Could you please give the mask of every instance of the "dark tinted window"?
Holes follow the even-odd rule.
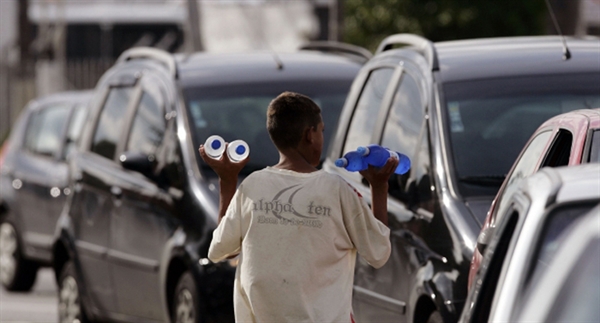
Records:
[[[241,173],[245,173],[278,163],[279,155],[266,130],[266,112],[269,102],[284,91],[293,91],[307,95],[314,100],[321,109],[325,126],[323,158],[333,131],[336,127],[339,116],[352,80],[348,79],[334,80],[319,79],[319,80],[303,80],[275,82],[266,82],[251,84],[232,84],[219,86],[191,87],[183,90],[189,112],[194,146],[198,148],[210,135],[217,134],[223,137],[227,141],[238,139],[246,140],[250,148],[250,161]],[[209,174],[213,174],[211,169],[207,166],[202,168]]]
[[[141,97],[133,124],[131,130],[126,150],[140,152],[149,156],[154,156],[158,147],[162,141],[165,129],[164,109],[148,93],[144,92]]]
[[[364,87],[354,111],[345,142],[343,153],[354,150],[359,146],[371,144],[370,140],[373,134],[373,130],[381,107],[382,101],[394,71],[392,68],[383,68],[372,71]]]
[[[506,174],[523,146],[536,129],[546,120],[553,116],[577,109],[600,106],[600,87],[597,81],[600,77],[598,74],[582,74],[578,75],[551,75],[454,82],[446,84],[443,88],[447,115],[446,122],[451,142],[456,174],[458,178],[500,178]],[[503,181],[499,180],[490,188],[490,181],[462,183],[458,187],[462,195],[467,196],[494,195]]]
[[[27,128],[27,133],[25,139],[25,148],[32,152],[44,155],[53,156],[58,156],[63,142],[63,138],[70,109],[69,105],[57,105],[55,106],[47,107],[32,115]]]
[[[123,129],[125,117],[129,100],[133,89],[129,87],[118,87],[111,89],[102,109],[93,140],[91,150],[92,151],[106,158],[113,159],[115,154],[116,148]]]
[[[591,144],[590,154],[589,158],[589,162],[595,162],[600,163],[600,130],[595,130],[593,133]]]
[[[481,280],[477,279],[476,284],[472,288],[478,291],[472,310],[470,310],[471,316],[469,322],[488,322],[494,296],[498,286],[498,282],[507,253],[520,215],[518,211],[512,210],[507,216],[507,221],[500,224],[496,229],[497,235],[487,249],[480,268],[481,275]]]
[[[549,149],[548,154],[543,162],[542,167],[548,166],[551,167],[555,167],[564,166],[568,165],[569,161],[573,138],[573,136],[570,131],[562,129],[557,134],[556,138]]]

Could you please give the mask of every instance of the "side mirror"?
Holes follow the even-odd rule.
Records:
[[[477,249],[483,257],[485,250],[489,244],[492,239],[495,227],[487,227],[480,233],[477,239],[477,243],[476,245]]]
[[[152,178],[153,174],[154,164],[154,156],[141,153],[137,152],[128,151],[123,153],[119,158],[122,166],[126,169],[138,172],[148,177]]]

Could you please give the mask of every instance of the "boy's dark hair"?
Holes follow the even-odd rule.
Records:
[[[267,112],[267,129],[271,139],[278,148],[283,149],[296,147],[302,138],[303,133],[306,128],[315,127],[321,122],[321,111],[317,104],[307,96],[298,93],[290,92],[284,92],[270,102]]]

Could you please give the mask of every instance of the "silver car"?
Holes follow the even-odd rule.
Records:
[[[485,251],[481,266],[470,291],[459,322],[515,322],[514,313],[519,309],[535,280],[544,272],[550,262],[554,259],[564,232],[581,217],[600,204],[600,164],[595,163],[578,166],[551,168],[546,168],[522,182],[510,199],[506,211],[493,229],[491,241]]]

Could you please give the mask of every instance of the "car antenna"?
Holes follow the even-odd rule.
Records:
[[[571,54],[567,46],[567,44],[564,35],[563,35],[559,25],[552,8],[550,4],[549,0],[545,0],[546,5],[548,9],[553,23],[561,39],[563,47],[563,60],[568,60],[571,58]]]

